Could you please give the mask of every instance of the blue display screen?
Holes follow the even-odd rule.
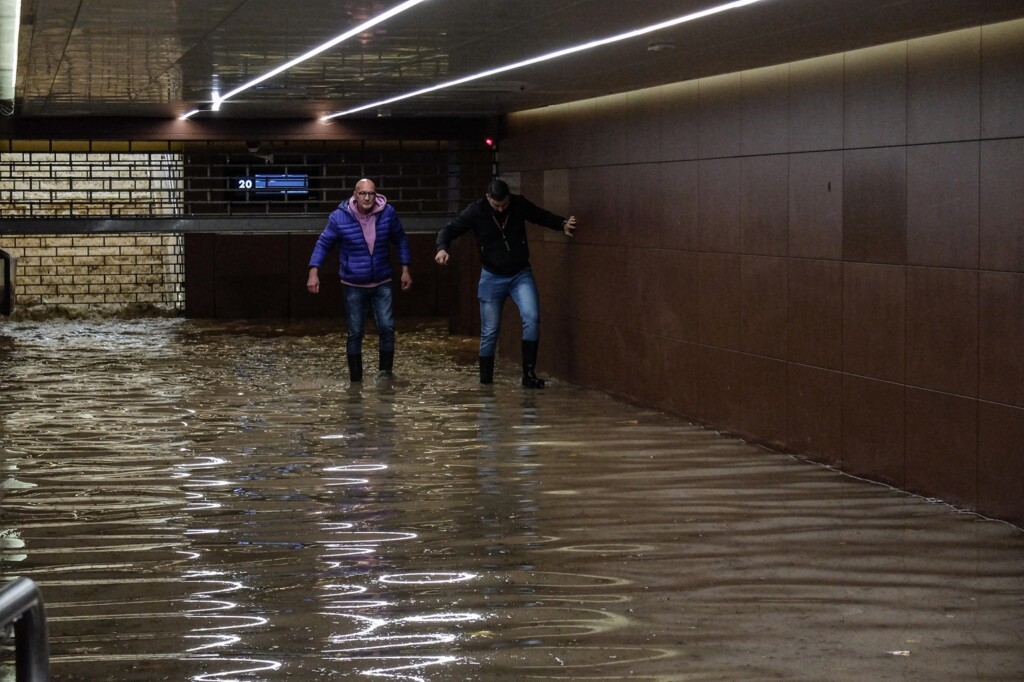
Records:
[[[257,174],[251,177],[236,178],[233,180],[234,190],[264,195],[299,194],[308,194],[309,176],[305,174]]]

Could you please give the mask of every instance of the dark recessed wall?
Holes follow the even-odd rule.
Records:
[[[1024,525],[1024,208],[1024,21],[1016,21],[514,115],[503,143],[503,167],[528,197],[555,211],[576,214],[580,224],[575,240],[538,229],[532,233],[533,261],[542,296],[541,370],[670,411],[779,449],[796,452],[854,473]],[[517,355],[518,319],[510,305],[501,344]]]
[[[252,319],[344,317],[344,304],[337,274],[337,253],[333,252],[320,270],[321,291],[315,296],[306,291],[309,258],[317,240],[317,234],[232,234],[188,233],[185,237],[186,316],[228,319]],[[393,251],[392,258],[395,275],[394,311],[397,317],[419,317],[448,316],[451,311],[451,275],[434,264],[434,234],[410,234],[413,287],[404,293],[398,284],[399,266]]]

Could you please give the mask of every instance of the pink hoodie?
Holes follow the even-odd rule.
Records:
[[[356,217],[360,224],[364,238],[368,247],[369,252],[373,254],[375,242],[377,214],[382,211],[387,202],[386,197],[378,193],[375,198],[375,202],[374,206],[369,214],[364,214],[360,212],[355,196],[350,199],[350,206],[352,214]]]

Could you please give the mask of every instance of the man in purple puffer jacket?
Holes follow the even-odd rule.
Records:
[[[411,260],[408,238],[393,206],[387,203],[386,197],[376,192],[375,184],[366,178],[357,182],[351,198],[343,202],[331,214],[325,228],[318,239],[310,259],[307,290],[316,295],[320,290],[319,269],[328,254],[335,246],[339,246],[339,274],[345,296],[347,312],[347,336],[346,351],[351,382],[362,381],[362,341],[368,306],[372,307],[379,338],[379,368],[381,376],[390,377],[393,369],[395,342],[392,303],[392,273],[389,244],[396,245],[402,270],[400,282],[403,291],[410,289],[412,282],[409,265]]]

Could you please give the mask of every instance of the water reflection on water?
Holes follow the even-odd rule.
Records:
[[[47,604],[54,680],[325,680],[350,676],[401,680],[627,679],[634,680],[848,680],[1021,679],[1024,669],[1024,545],[1020,532],[730,439],[667,416],[553,380],[543,393],[519,389],[513,367],[501,367],[493,388],[475,383],[475,341],[448,337],[438,322],[408,322],[401,328],[394,380],[376,379],[369,365],[363,387],[348,386],[340,330],[325,322],[233,323],[164,319],[24,322],[0,326],[0,443],[3,489],[0,547],[4,576],[28,576],[40,584]],[[7,650],[0,679],[14,679]]]

